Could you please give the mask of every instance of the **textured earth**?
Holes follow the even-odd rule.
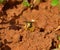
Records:
[[[60,37],[60,11],[58,7],[59,6],[52,7],[50,4],[51,0],[42,1],[37,7],[31,9],[29,8],[24,7],[22,4],[22,0],[9,0],[11,1],[8,0],[6,3],[2,4],[0,4],[0,50],[52,50],[58,47],[58,45],[60,42],[57,38],[59,35]],[[35,22],[32,22],[33,28],[34,26],[33,31],[30,30],[25,28],[25,22],[28,21],[26,22],[31,21],[29,22],[33,21]]]

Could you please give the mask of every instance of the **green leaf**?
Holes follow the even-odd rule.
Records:
[[[29,7],[31,5],[28,3],[29,2],[24,0],[23,3],[24,6]]]
[[[3,3],[4,1],[5,0],[0,0],[0,3]]]
[[[52,0],[51,3],[52,6],[57,6],[59,4],[59,0]]]
[[[60,42],[60,34],[58,37],[57,35],[57,40],[59,40]]]
[[[60,50],[57,48],[53,49],[51,50]]]

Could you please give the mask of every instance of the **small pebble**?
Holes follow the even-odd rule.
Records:
[[[34,22],[36,21],[32,19],[32,22]]]

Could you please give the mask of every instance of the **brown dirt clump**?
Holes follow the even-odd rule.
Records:
[[[52,0],[41,1],[41,2],[37,7],[37,5],[33,7],[35,8],[27,8],[22,5],[22,0],[7,0],[6,3],[2,4],[0,4],[0,50],[52,50],[58,47],[58,45],[60,42],[57,38],[59,35],[60,37],[60,11],[56,5],[56,7],[52,7],[50,4],[50,1]]]

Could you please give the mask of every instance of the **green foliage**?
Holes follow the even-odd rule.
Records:
[[[60,42],[60,36],[59,36],[57,38]]]
[[[53,49],[51,50],[60,50],[57,48]]]
[[[0,0],[0,4],[4,2],[4,0]]]
[[[52,6],[57,6],[59,4],[59,0],[52,0],[51,3]]]
[[[27,7],[31,6],[30,5],[27,0],[23,0],[23,5]]]

